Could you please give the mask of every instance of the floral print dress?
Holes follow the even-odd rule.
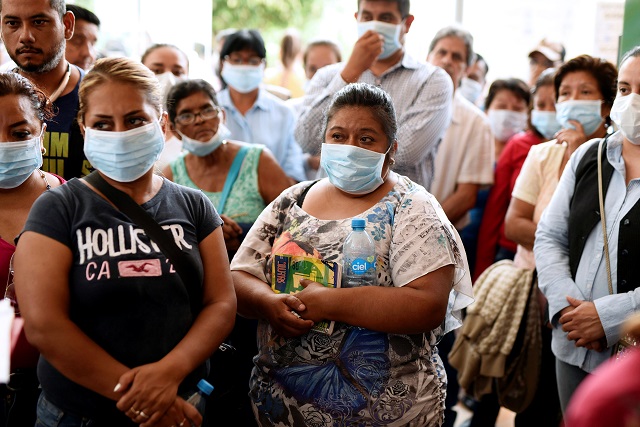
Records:
[[[400,287],[445,265],[456,265],[456,272],[445,323],[428,333],[403,335],[383,333],[337,322],[331,336],[312,331],[300,337],[287,338],[277,335],[267,321],[260,321],[258,332],[259,353],[254,359],[255,366],[250,383],[250,395],[258,423],[262,426],[435,426],[441,424],[443,417],[446,376],[435,345],[445,332],[459,326],[459,321],[452,315],[471,302],[471,284],[463,260],[465,256],[459,238],[434,197],[407,178],[399,177],[398,184],[377,203],[359,216],[367,219],[366,230],[375,242],[377,275],[376,286]],[[290,188],[264,210],[247,236],[231,265],[232,270],[246,271],[271,286],[272,254],[312,256],[330,261],[342,262],[342,245],[351,230],[351,218],[339,220],[320,220],[306,213],[298,204],[298,199],[312,183],[304,182]]]

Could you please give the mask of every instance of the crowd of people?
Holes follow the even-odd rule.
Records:
[[[189,78],[189,56],[173,44],[153,43],[139,59],[97,56],[100,19],[89,10],[57,0],[0,0],[1,38],[13,63],[0,77],[0,279],[24,327],[11,359],[11,381],[1,387],[0,423],[5,426],[215,426],[454,426],[459,400],[473,412],[466,426],[494,426],[501,406],[517,409],[515,426],[578,426],[639,425],[637,371],[640,299],[633,259],[640,253],[636,214],[640,204],[640,45],[626,53],[618,65],[586,54],[566,59],[563,45],[544,39],[530,53],[529,83],[512,76],[487,83],[488,61],[473,49],[473,36],[461,26],[444,26],[431,40],[425,58],[414,58],[403,46],[413,22],[409,0],[358,0],[354,23],[359,37],[346,59],[332,40],[301,41],[298,31],[288,29],[281,43],[280,68],[266,72],[266,45],[258,29],[231,29],[220,34],[215,82]],[[274,292],[280,259],[313,259],[325,265],[347,265],[343,249],[354,218],[363,218],[376,253],[365,263],[376,271],[367,284],[325,287],[316,273],[296,283],[297,293]],[[531,365],[526,398],[505,390],[503,378],[520,375]],[[204,407],[190,403],[201,379],[209,379],[215,390]],[[616,408],[616,423],[601,415],[599,398]],[[523,341],[536,348],[522,363]],[[518,292],[526,277],[528,294],[507,298]],[[480,387],[477,376],[497,377]],[[329,332],[316,328],[325,321],[333,325]],[[618,380],[627,394],[608,386]],[[232,362],[216,357],[232,351]],[[475,303],[473,285],[482,291]]]

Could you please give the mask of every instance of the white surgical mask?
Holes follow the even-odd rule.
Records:
[[[400,33],[402,28],[402,24],[395,25],[378,21],[367,21],[365,22],[358,22],[357,26],[358,32],[358,39],[369,30],[373,30],[384,38],[384,44],[382,53],[377,57],[380,59],[385,59],[389,57],[403,46],[400,41]]]
[[[488,112],[488,116],[491,128],[496,138],[500,141],[506,141],[519,132],[524,130],[527,125],[527,113],[508,110],[496,110],[490,109]]]
[[[143,126],[123,132],[103,131],[85,127],[84,152],[93,167],[108,177],[119,182],[132,182],[143,176],[153,165],[159,157],[164,147],[164,136],[158,119],[153,122]]]
[[[231,136],[230,130],[221,122],[216,133],[208,142],[202,142],[188,137],[182,133],[178,132],[182,138],[182,145],[184,149],[199,157],[203,157],[208,155],[213,152],[222,145],[223,141]]]
[[[462,77],[460,85],[458,89],[463,97],[472,103],[476,104],[475,103],[482,93],[482,87],[481,83],[467,77]]]
[[[618,127],[625,138],[635,145],[640,145],[640,95],[634,93],[628,94],[630,95],[616,97],[611,110],[610,115],[611,118]]]
[[[186,76],[182,77],[175,76],[172,72],[168,71],[161,74],[157,74],[156,77],[160,83],[161,88],[161,92],[163,96],[164,100],[172,86],[182,81],[188,80]]]
[[[568,129],[575,129],[574,125],[568,121],[573,120],[579,122],[582,126],[586,136],[592,135],[604,121],[601,115],[601,110],[602,100],[568,100],[556,104],[556,118],[563,128]]]
[[[264,62],[257,66],[245,65],[234,65],[227,61],[224,63],[221,75],[225,82],[232,88],[241,93],[248,93],[258,88],[263,80],[264,72]]]
[[[37,168],[41,166],[43,162],[41,143],[42,131],[39,135],[25,141],[5,142],[0,142],[0,189],[11,189],[16,188],[25,182],[33,172]]]

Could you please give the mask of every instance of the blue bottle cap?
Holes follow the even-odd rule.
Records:
[[[197,385],[198,389],[208,396],[209,395],[210,395],[214,388],[210,383],[203,379],[201,379],[198,383]]]
[[[366,220],[362,218],[352,218],[352,222],[351,224],[353,229],[359,228],[360,229],[364,229],[366,225]]]

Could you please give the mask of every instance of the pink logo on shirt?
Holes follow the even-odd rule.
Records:
[[[131,260],[118,262],[119,275],[122,277],[154,277],[161,276],[162,274],[161,264],[159,259],[150,259],[146,260]]]

